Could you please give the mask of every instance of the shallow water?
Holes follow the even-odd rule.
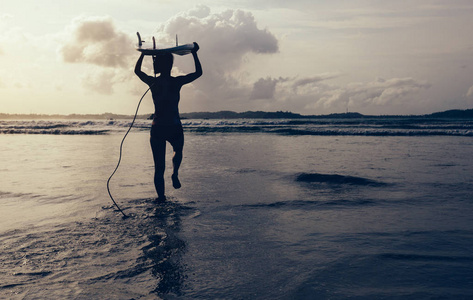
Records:
[[[182,190],[171,190],[170,178],[167,179],[169,203],[154,204],[153,169],[147,131],[133,130],[125,143],[122,164],[111,182],[111,192],[129,217],[125,220],[111,205],[105,184],[118,159],[118,148],[124,129],[98,135],[0,135],[1,168],[0,175],[0,298],[11,299],[63,298],[146,299],[425,299],[470,299],[473,295],[473,221],[471,217],[473,182],[473,140],[467,136],[430,136],[284,135],[265,132],[221,131],[206,132],[191,130],[186,133],[184,160],[181,171]],[[169,169],[171,152],[168,148]]]

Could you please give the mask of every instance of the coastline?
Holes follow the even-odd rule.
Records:
[[[459,110],[461,109],[452,109],[444,111],[421,115],[365,115],[357,112],[335,113],[323,115],[304,115],[296,113],[279,111],[275,112],[253,111],[239,112],[229,111],[207,112],[201,112],[181,113],[181,119],[345,119],[368,118],[419,118],[423,119],[427,118],[464,119],[473,119],[473,109]],[[56,114],[16,114],[0,113],[0,120],[17,120],[55,119],[81,120],[86,119],[111,120],[118,119],[132,119],[133,115],[116,114],[107,112],[100,114],[70,114],[66,115]],[[138,115],[135,119],[152,119],[152,113]]]

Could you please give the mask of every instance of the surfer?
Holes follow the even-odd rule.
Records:
[[[181,187],[178,175],[179,168],[181,164],[183,155],[184,138],[183,131],[178,108],[180,97],[180,90],[183,85],[193,82],[202,75],[202,69],[201,64],[197,55],[199,48],[198,44],[194,42],[194,47],[191,52],[193,56],[195,65],[195,72],[183,76],[171,77],[171,71],[173,64],[173,55],[169,53],[153,56],[153,61],[154,73],[160,75],[156,77],[149,76],[141,70],[144,54],[142,53],[137,62],[135,68],[135,74],[150,87],[155,108],[154,118],[152,123],[150,140],[155,167],[154,183],[158,196],[157,201],[165,201],[165,191],[164,178],[166,146],[166,141],[170,142],[174,152],[172,160],[173,166],[173,172],[171,176],[173,187],[177,189]]]

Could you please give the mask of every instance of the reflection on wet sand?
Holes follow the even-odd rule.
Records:
[[[142,248],[145,259],[151,260],[152,264],[152,273],[158,280],[157,286],[153,292],[159,295],[171,294],[180,295],[183,284],[186,277],[184,267],[181,261],[182,256],[186,249],[186,243],[179,238],[178,234],[181,228],[181,215],[188,209],[180,204],[175,202],[157,203],[157,205],[152,216],[155,231],[151,230],[148,234],[150,243]]]

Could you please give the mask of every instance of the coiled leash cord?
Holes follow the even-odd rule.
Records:
[[[128,217],[122,210],[111,195],[109,184],[111,179],[116,172],[120,164],[122,156],[122,150],[125,139],[133,126],[137,116],[139,109],[141,103],[144,97],[151,88],[151,85],[142,96],[138,103],[136,111],[133,120],[128,129],[121,142],[120,146],[120,150],[119,159],[115,169],[110,176],[107,181],[107,190],[110,197],[113,202],[118,209],[123,215],[124,219]]]

